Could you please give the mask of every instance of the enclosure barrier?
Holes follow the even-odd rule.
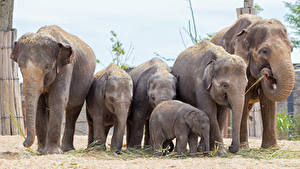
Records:
[[[19,83],[18,73],[18,69],[17,64],[10,59],[10,55],[13,47],[13,44],[16,39],[17,32],[15,28],[9,31],[0,31],[0,135],[13,135],[20,134],[18,129],[10,115],[10,113],[14,115],[18,124],[20,125],[23,131],[24,124],[22,110],[21,97]]]

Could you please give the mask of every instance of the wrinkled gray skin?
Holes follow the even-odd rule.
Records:
[[[37,33],[25,34],[15,43],[11,58],[18,63],[22,73],[23,78],[25,101],[26,115],[27,137],[23,144],[25,147],[29,147],[34,143],[35,135],[37,135],[38,141],[38,151],[44,154],[51,154],[74,149],[73,142],[75,124],[93,79],[93,75],[96,62],[95,56],[91,48],[77,37],[66,32],[57,26],[47,26],[39,29]],[[66,111],[66,123],[61,147],[60,148],[61,125],[64,111]]]
[[[153,111],[151,115],[149,123],[151,143],[155,153],[159,151],[163,148],[163,144],[166,145],[165,142],[169,142],[176,138],[176,151],[179,156],[186,152],[186,147],[188,142],[190,149],[190,154],[193,155],[197,154],[198,137],[202,137],[204,145],[204,152],[209,151],[209,133],[210,127],[209,118],[206,113],[190,105],[177,100],[170,101],[165,101],[160,103]]]
[[[239,150],[240,142],[239,140],[240,136],[240,125],[243,109],[245,88],[247,84],[246,69],[246,65],[242,58],[234,55],[230,55],[221,47],[219,47],[207,41],[204,41],[183,51],[177,58],[174,64],[172,72],[178,78],[177,93],[177,98],[182,101],[190,104],[207,113],[210,120],[210,149],[214,148],[215,141],[223,143],[223,140],[221,134],[223,124],[226,120],[227,114],[226,110],[229,108],[232,109],[233,118],[232,119],[232,143],[229,148],[230,152],[236,152]],[[218,155],[222,155],[227,154],[222,145],[218,149]]]
[[[294,69],[291,58],[291,53],[293,46],[288,37],[287,31],[284,25],[280,21],[273,19],[262,19],[261,17],[247,14],[240,16],[233,25],[224,29],[216,34],[210,41],[223,47],[228,52],[242,57],[248,66],[247,70],[248,84],[247,89],[254,84],[258,78],[264,75],[266,76],[261,82],[257,84],[246,94],[242,119],[240,138],[242,147],[249,147],[248,140],[248,121],[249,113],[254,103],[259,101],[260,103],[263,128],[262,144],[261,145],[262,148],[268,148],[277,147],[276,126],[276,102],[286,99],[290,94],[294,86],[295,77],[294,73]]]
[[[114,126],[114,131],[113,133],[111,146],[112,150],[121,151],[122,148],[124,132],[125,132],[126,123],[131,102],[133,93],[133,83],[131,77],[124,71],[115,64],[112,64],[102,71],[95,75],[100,74],[95,79],[90,89],[89,93],[87,97],[87,116],[89,128],[88,141],[88,145],[91,145],[92,142],[96,142],[96,145],[105,145],[108,132],[111,127]]]
[[[149,121],[150,115],[152,111],[156,105],[163,101],[170,100],[174,99],[176,95],[176,84],[177,80],[175,76],[170,73],[171,71],[167,64],[158,58],[154,58],[149,61],[139,66],[134,69],[129,73],[133,80],[134,88],[134,93],[131,110],[129,117],[127,121],[127,147],[132,148],[141,148],[141,144],[143,135],[144,125],[145,127],[145,138],[144,145],[150,145],[149,134]]]

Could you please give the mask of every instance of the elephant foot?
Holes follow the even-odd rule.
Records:
[[[70,150],[75,150],[74,146],[72,145],[62,145],[61,148],[62,151],[65,152],[72,151]]]
[[[262,142],[261,148],[270,149],[279,149],[280,147],[276,144],[278,143],[268,143]]]
[[[197,148],[197,152],[204,152],[205,150],[204,144],[202,144],[200,143]]]
[[[36,150],[38,154],[43,154],[44,148],[45,147],[38,146],[38,149]]]
[[[193,157],[197,157],[197,153],[195,152],[189,154],[191,155],[189,156]]]
[[[62,154],[63,152],[59,146],[54,146],[52,147],[46,147],[43,152],[42,154],[46,155],[47,154]]]
[[[249,149],[249,143],[247,142],[241,142],[240,144],[240,148],[243,149]]]
[[[218,150],[215,155],[221,157],[227,156],[228,155],[224,147],[223,146],[219,146]]]
[[[231,145],[230,147],[229,145],[229,150],[231,153],[235,153],[239,151],[239,147],[241,146],[237,145]]]
[[[164,154],[164,152],[155,151],[153,154],[155,156],[165,156],[167,154]]]

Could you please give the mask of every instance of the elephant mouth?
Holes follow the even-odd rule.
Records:
[[[263,75],[265,76],[263,80],[263,84],[264,82],[267,87],[268,85],[268,88],[272,90],[276,90],[277,86],[277,81],[275,77],[274,77],[271,69],[267,67],[263,68],[260,72],[261,77]]]

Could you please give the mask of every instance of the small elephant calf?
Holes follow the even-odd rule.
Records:
[[[171,100],[162,102],[154,109],[151,115],[149,125],[151,143],[155,153],[165,146],[168,145],[176,137],[176,150],[178,155],[181,155],[186,152],[186,147],[188,142],[190,149],[190,155],[197,153],[197,148],[198,136],[202,137],[204,141],[204,152],[209,151],[209,133],[210,127],[209,118],[206,113],[190,105],[177,100]]]
[[[131,77],[124,71],[115,64],[111,64],[105,69],[99,72],[95,76],[95,78],[87,97],[87,116],[89,128],[88,141],[89,146],[92,142],[96,142],[97,145],[103,145],[105,146],[107,135],[111,127],[114,126],[114,132],[112,138],[112,144],[111,149],[118,152],[122,149],[123,139],[124,134],[129,110],[133,94],[133,83]]]

